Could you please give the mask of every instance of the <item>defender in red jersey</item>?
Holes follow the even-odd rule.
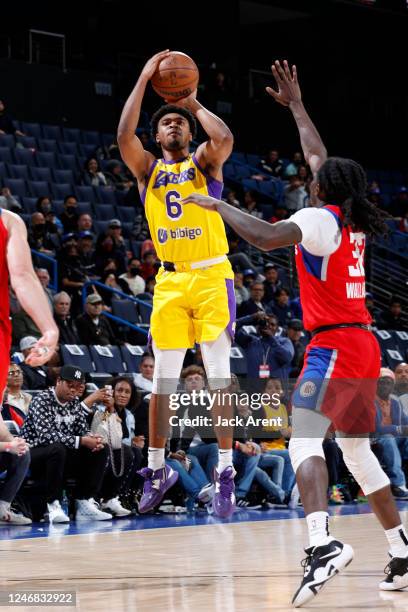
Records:
[[[271,225],[214,198],[193,194],[184,200],[184,204],[193,203],[218,212],[237,233],[250,243],[265,251],[296,244],[296,258],[305,328],[311,332],[312,339],[307,348],[305,362],[293,395],[292,432],[289,450],[308,524],[310,544],[305,550],[304,577],[292,601],[295,608],[305,604],[319,592],[325,583],[350,563],[354,555],[352,547],[330,536],[327,503],[328,476],[322,446],[323,437],[332,424],[336,429],[336,439],[348,468],[367,496],[374,512],[384,528],[390,549],[391,560],[386,569],[387,578],[379,585],[382,590],[398,590],[408,586],[408,536],[402,524],[391,492],[389,480],[371,450],[368,434],[374,427],[374,399],[380,367],[379,346],[370,329],[370,317],[364,305],[365,289],[364,252],[366,236],[382,235],[387,231],[383,212],[366,199],[367,179],[361,166],[350,159],[328,158],[322,141],[303,105],[295,66],[290,69],[286,60],[282,66],[278,61],[272,68],[279,90],[267,88],[268,93],[279,103],[290,108],[297,124],[305,157],[314,175],[311,192],[311,207],[298,211],[288,220]]]

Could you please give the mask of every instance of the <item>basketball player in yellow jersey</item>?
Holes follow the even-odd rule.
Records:
[[[155,360],[155,371],[149,413],[149,442],[148,467],[141,471],[145,479],[144,491],[139,506],[139,512],[146,512],[158,505],[166,491],[174,484],[178,475],[164,462],[164,451],[169,429],[169,394],[176,391],[186,351],[196,343],[200,344],[209,385],[218,400],[213,405],[213,418],[217,421],[220,416],[228,419],[232,417],[231,407],[224,404],[222,390],[230,384],[230,349],[235,317],[235,305],[232,270],[226,255],[228,248],[223,221],[219,215],[201,208],[181,205],[182,199],[195,192],[220,198],[222,191],[222,165],[232,152],[233,136],[223,121],[201,105],[193,94],[173,104],[161,107],[152,118],[152,133],[162,150],[162,159],[156,160],[152,154],[144,150],[140,141],[135,135],[146,85],[169,51],[154,55],[146,64],[123,110],[118,129],[118,141],[122,157],[137,179],[153,242],[162,264],[157,276],[150,329]],[[214,488],[213,509],[216,516],[227,517],[234,511],[235,501],[232,459],[232,432],[230,427],[215,428],[219,447],[219,461],[214,473]],[[193,154],[189,154],[189,146],[196,133],[196,119],[209,137]],[[206,446],[203,442],[197,454],[205,461]]]

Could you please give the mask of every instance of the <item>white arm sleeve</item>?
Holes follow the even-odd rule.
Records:
[[[302,233],[302,239],[300,244],[309,252],[314,255],[321,256],[326,256],[335,252],[340,245],[341,237],[341,231],[333,214],[327,210],[320,208],[315,208],[311,207],[300,210],[290,217],[290,221],[298,225]]]

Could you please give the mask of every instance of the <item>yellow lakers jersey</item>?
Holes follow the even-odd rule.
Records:
[[[221,199],[222,183],[204,172],[193,154],[181,160],[172,162],[157,159],[152,165],[145,189],[145,211],[156,252],[160,260],[173,262],[196,261],[227,254],[228,247],[223,220],[216,211],[208,211],[194,204],[181,205],[180,200],[194,192],[212,196]]]

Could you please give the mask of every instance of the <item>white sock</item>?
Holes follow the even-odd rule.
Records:
[[[221,474],[222,471],[228,467],[232,467],[233,466],[232,457],[233,456],[232,449],[219,449],[219,460],[217,468],[218,473]]]
[[[0,501],[0,518],[2,518],[6,516],[10,509],[11,504],[12,503],[1,500]]]
[[[307,523],[309,532],[309,538],[310,546],[314,547],[326,544],[330,541],[329,534],[329,516],[327,512],[321,511],[317,511],[319,512],[314,512],[306,516]]]
[[[408,556],[408,537],[404,527],[401,523],[400,525],[394,528],[385,531],[386,536],[390,547],[390,552],[393,557],[404,558]]]
[[[154,471],[155,471],[165,466],[165,448],[157,448],[149,447],[148,452],[148,467]]]

